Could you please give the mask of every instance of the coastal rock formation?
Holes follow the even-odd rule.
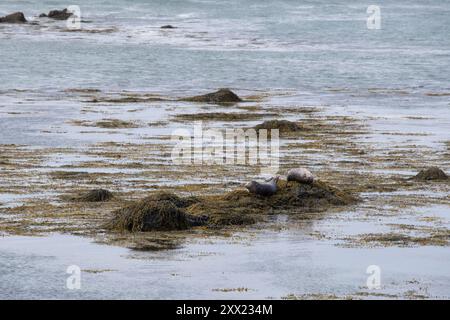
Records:
[[[201,197],[198,201],[187,208],[187,212],[196,215],[209,215],[208,226],[215,227],[219,227],[225,225],[236,225],[249,224],[264,220],[268,214],[304,214],[314,212],[321,212],[335,206],[349,205],[358,201],[358,198],[344,191],[338,189],[318,180],[315,181],[311,184],[302,184],[295,182],[287,184],[286,181],[279,180],[277,184],[277,192],[269,197],[264,197],[239,189],[229,192],[223,195],[214,195]]]
[[[303,184],[295,182],[289,184],[285,181],[277,181],[276,192],[269,197],[251,193],[244,189],[239,189],[219,195],[206,195],[198,197],[180,197],[172,193],[160,192],[154,194],[114,212],[112,217],[106,224],[104,228],[115,231],[128,231],[132,232],[153,231],[164,231],[183,230],[196,226],[206,226],[214,228],[232,225],[245,225],[264,220],[268,214],[304,214],[321,212],[335,206],[349,205],[359,201],[357,197],[317,180],[310,184]]]
[[[94,189],[82,194],[79,198],[78,196],[78,201],[89,202],[103,202],[108,201],[115,197],[113,195],[110,191],[103,189]]]
[[[240,102],[243,100],[233,92],[227,88],[223,88],[215,92],[197,96],[190,97],[182,99],[180,100],[185,101],[193,102],[214,103],[235,103]]]
[[[415,180],[423,181],[440,180],[446,180],[448,179],[448,175],[438,167],[430,167],[430,168],[422,170],[415,176],[412,178]]]
[[[10,14],[3,17],[0,17],[0,23],[9,23],[13,24],[26,23],[27,21],[23,13],[21,12],[16,12],[11,14]]]
[[[66,9],[60,10],[53,10],[51,11],[47,14],[44,13],[39,16],[40,17],[46,17],[57,20],[66,20],[74,14],[70,12]]]
[[[91,190],[73,194],[61,195],[60,197],[63,201],[76,202],[106,202],[114,199],[115,198],[113,194],[109,191],[104,189],[93,189]]]
[[[255,130],[265,129],[268,130],[274,129],[278,129],[280,133],[288,133],[295,132],[303,130],[302,129],[297,123],[286,120],[268,120],[254,127]]]

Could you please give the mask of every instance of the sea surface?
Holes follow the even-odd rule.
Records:
[[[91,87],[102,89],[139,90],[171,92],[182,90],[201,91],[209,88],[226,87],[257,90],[292,89],[311,95],[311,99],[324,99],[336,102],[335,97],[322,97],[323,92],[329,89],[347,89],[347,94],[338,98],[342,102],[352,94],[359,94],[371,88],[406,91],[412,94],[424,91],[449,92],[448,75],[450,71],[450,4],[446,1],[375,1],[381,11],[381,30],[367,29],[368,4],[355,1],[237,1],[190,0],[174,1],[101,1],[79,0],[72,4],[80,6],[83,32],[67,32],[65,22],[41,21],[36,17],[41,13],[66,6],[65,1],[29,1],[1,0],[0,15],[22,10],[30,21],[40,21],[38,26],[0,25],[0,70],[7,80],[0,83],[0,90],[29,89],[40,91],[52,91],[64,88]],[[392,107],[406,106],[421,102],[414,99],[402,105],[393,100]],[[178,28],[166,30],[159,27],[168,24]]]

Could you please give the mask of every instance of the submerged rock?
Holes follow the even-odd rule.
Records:
[[[53,10],[48,13],[48,14],[43,13],[38,17],[46,17],[57,20],[66,20],[73,15],[73,13],[68,11],[68,9],[66,8],[62,10]]]
[[[208,93],[208,94],[190,97],[182,99],[180,100],[192,102],[217,103],[233,103],[240,102],[243,100],[233,92],[230,90],[226,88],[224,88],[212,93]]]
[[[266,129],[266,130],[277,129],[279,130],[279,132],[285,133],[301,131],[302,129],[297,123],[286,120],[268,120],[254,127],[255,130]]]
[[[181,198],[171,193],[157,193],[116,211],[112,219],[107,223],[106,228],[114,230],[135,232],[158,231],[184,230],[194,226],[200,226],[207,222],[207,216],[198,216],[187,214],[184,208],[192,203],[196,200],[192,198]]]
[[[430,168],[422,170],[415,176],[414,175],[413,179],[421,181],[440,180],[446,180],[449,178],[448,177],[444,171],[437,167],[430,167]]]
[[[3,17],[0,17],[0,23],[26,23],[27,21],[23,13],[21,12],[16,12],[11,14],[10,14]]]

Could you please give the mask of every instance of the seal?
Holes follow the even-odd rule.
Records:
[[[262,196],[267,197],[274,195],[277,191],[277,183],[279,179],[279,176],[272,178],[266,183],[262,183],[254,181],[248,182],[245,186],[248,190],[251,193]]]
[[[287,181],[295,181],[301,183],[310,184],[314,181],[314,177],[312,173],[308,170],[304,168],[298,168],[296,169],[292,169],[288,171],[287,176]]]

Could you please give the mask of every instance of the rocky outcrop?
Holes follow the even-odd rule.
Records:
[[[77,199],[78,201],[89,202],[105,202],[110,200],[115,197],[114,196],[110,191],[103,189],[93,189],[83,194]]]
[[[268,130],[277,129],[281,132],[283,133],[287,133],[301,131],[302,129],[297,123],[286,120],[268,120],[254,127],[255,130],[259,130],[264,129]]]
[[[174,29],[177,28],[171,25],[164,25],[159,28],[164,29]]]
[[[197,96],[190,97],[182,99],[180,100],[185,101],[193,102],[214,103],[233,103],[240,102],[243,100],[233,92],[227,88],[223,88],[215,92]]]
[[[412,178],[415,180],[422,181],[443,180],[447,180],[448,178],[447,174],[439,168],[437,167],[430,167],[430,168],[423,170],[420,171],[417,175]]]
[[[53,10],[51,11],[47,14],[44,13],[39,16],[40,17],[45,17],[57,20],[66,20],[74,14],[70,12],[66,9],[60,10]]]
[[[294,182],[289,183],[276,179],[276,192],[270,196],[252,193],[244,189],[240,189],[217,195],[205,195],[197,197],[181,197],[169,192],[158,192],[115,211],[103,227],[112,231],[123,231],[138,232],[184,230],[197,226],[204,226],[214,228],[231,225],[242,225],[249,224],[264,220],[267,215],[280,214],[301,214],[322,212],[336,206],[351,205],[361,200],[346,191],[340,190],[316,179],[310,184]]]
[[[23,13],[21,12],[16,12],[11,14],[10,14],[3,17],[0,17],[0,23],[13,23],[15,24],[26,23],[27,21]]]
[[[316,180],[310,184],[306,184],[295,182],[288,183],[284,180],[279,180],[276,193],[269,197],[252,193],[246,190],[238,189],[229,192],[222,195],[207,195],[200,198],[200,201],[189,206],[186,210],[188,213],[197,216],[209,216],[208,226],[217,227],[223,225],[235,225],[248,224],[264,220],[268,215],[279,214],[297,214],[304,215],[307,213],[315,213],[322,212],[334,207],[349,205],[357,203],[360,199],[345,191],[333,187],[322,181]],[[313,218],[313,216],[307,218]]]

